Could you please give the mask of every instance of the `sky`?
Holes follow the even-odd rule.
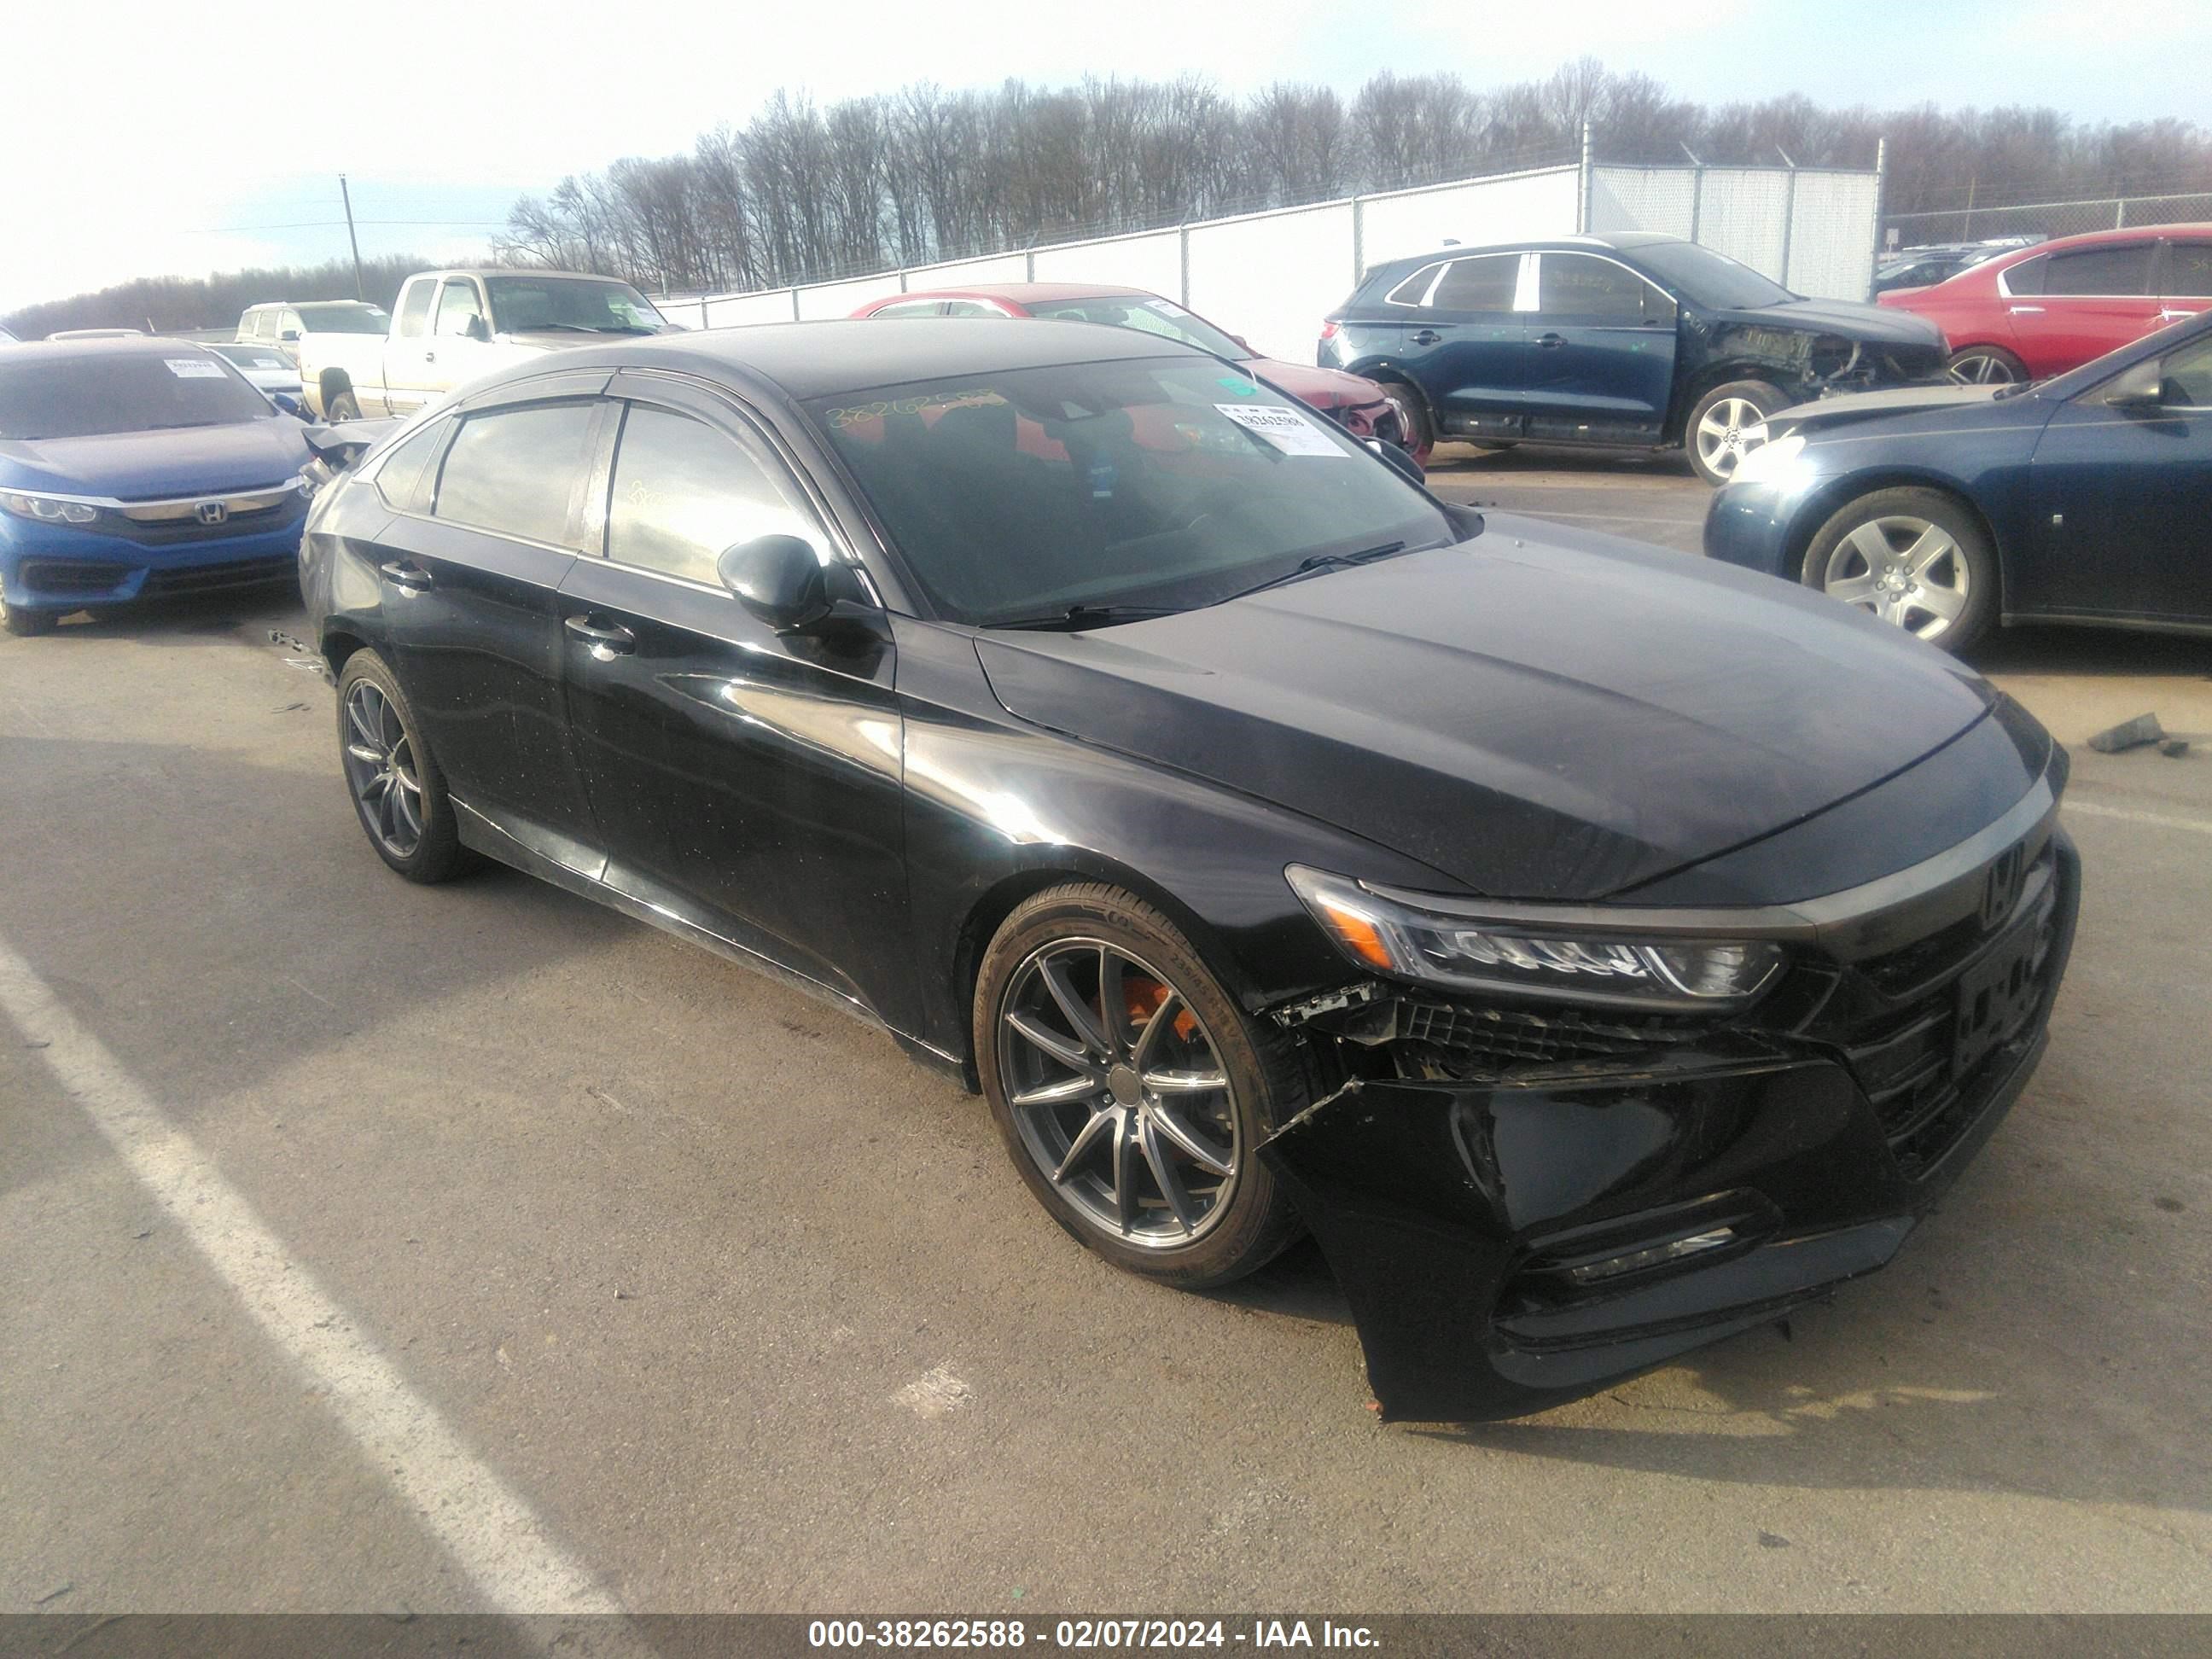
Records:
[[[1104,0],[1056,8],[1040,0],[799,5],[667,0],[462,6],[398,0],[368,8],[271,8],[240,0],[91,0],[90,5],[28,7],[8,25],[9,84],[0,108],[0,312],[134,277],[341,258],[347,252],[337,176],[349,175],[363,254],[407,252],[447,260],[482,249],[515,198],[625,155],[674,154],[721,122],[740,124],[779,86],[827,100],[931,79],[948,88],[1198,71],[1238,95],[1280,79],[1354,88],[1374,72],[1455,70],[1479,87],[1541,76],[1584,52],[1710,104],[1800,92],[1824,104],[2050,105],[2090,123],[2171,115],[2212,126],[2212,0],[1584,0],[1545,7],[1480,0],[1413,6],[1303,0]]]

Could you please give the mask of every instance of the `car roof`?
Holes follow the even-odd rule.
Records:
[[[2137,241],[2154,237],[2179,235],[2212,238],[2212,222],[2199,222],[2124,227],[2051,239],[2021,247],[2003,249],[1999,257],[2017,263],[2021,256],[2034,257],[2055,252],[2111,243]]]
[[[1399,256],[1371,268],[1370,273],[1448,258],[1495,253],[1553,250],[1592,250],[1626,252],[1655,246],[1687,244],[1687,239],[1665,233],[1645,231],[1617,231],[1530,237],[1482,243],[1449,243],[1417,252]]]
[[[555,359],[559,369],[614,368],[663,368],[730,380],[765,381],[796,400],[910,382],[1068,363],[1206,355],[1160,336],[1077,322],[976,319],[952,329],[934,318],[821,320],[757,325],[645,337],[562,351]],[[547,371],[542,362],[519,368],[514,378]],[[477,384],[478,392],[507,384],[503,378]]]
[[[210,346],[182,338],[137,334],[127,336],[19,343],[26,354],[40,354],[49,358],[85,356],[149,356],[172,355],[179,351],[204,352],[211,350]],[[30,356],[19,359],[11,352],[9,361],[33,361]]]
[[[1105,283],[1022,283],[969,284],[955,288],[915,289],[908,293],[886,298],[884,303],[908,299],[996,299],[1020,304],[1090,298],[1115,297],[1162,298],[1152,290]]]
[[[456,267],[431,269],[411,273],[409,280],[424,276],[437,277],[466,276],[477,278],[507,277],[600,283],[622,283],[625,279],[593,273],[539,269],[532,267],[503,266],[500,267]]]

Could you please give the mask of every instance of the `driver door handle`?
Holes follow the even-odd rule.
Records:
[[[380,566],[380,572],[396,586],[408,592],[427,591],[435,584],[431,574],[410,560],[402,559],[385,562]]]
[[[1413,343],[1422,345],[1431,345],[1438,342],[1443,337],[1434,330],[1424,328],[1410,337]]]
[[[629,629],[599,619],[595,613],[585,613],[565,617],[564,627],[568,633],[586,644],[595,659],[601,661],[632,653],[635,647],[635,636]]]
[[[1540,348],[1550,349],[1560,347],[1566,343],[1565,337],[1556,332],[1546,332],[1536,337],[1534,343]]]

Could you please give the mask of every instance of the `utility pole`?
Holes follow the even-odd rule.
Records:
[[[349,192],[345,174],[340,174],[339,180],[352,256],[357,301],[365,301],[365,297],[357,238],[350,206]]]

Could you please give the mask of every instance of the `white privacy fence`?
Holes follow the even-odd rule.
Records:
[[[1172,296],[1271,356],[1311,362],[1322,320],[1375,264],[1455,241],[1468,245],[1620,229],[1661,229],[1705,243],[1811,296],[1865,299],[1869,289],[1879,218],[1881,174],[1797,169],[1584,165],[1530,170],[1113,237],[1046,246],[855,278],[748,294],[664,299],[656,303],[673,321],[708,327],[843,317],[865,302],[894,294],[1000,282],[1079,282],[1141,288]]]

